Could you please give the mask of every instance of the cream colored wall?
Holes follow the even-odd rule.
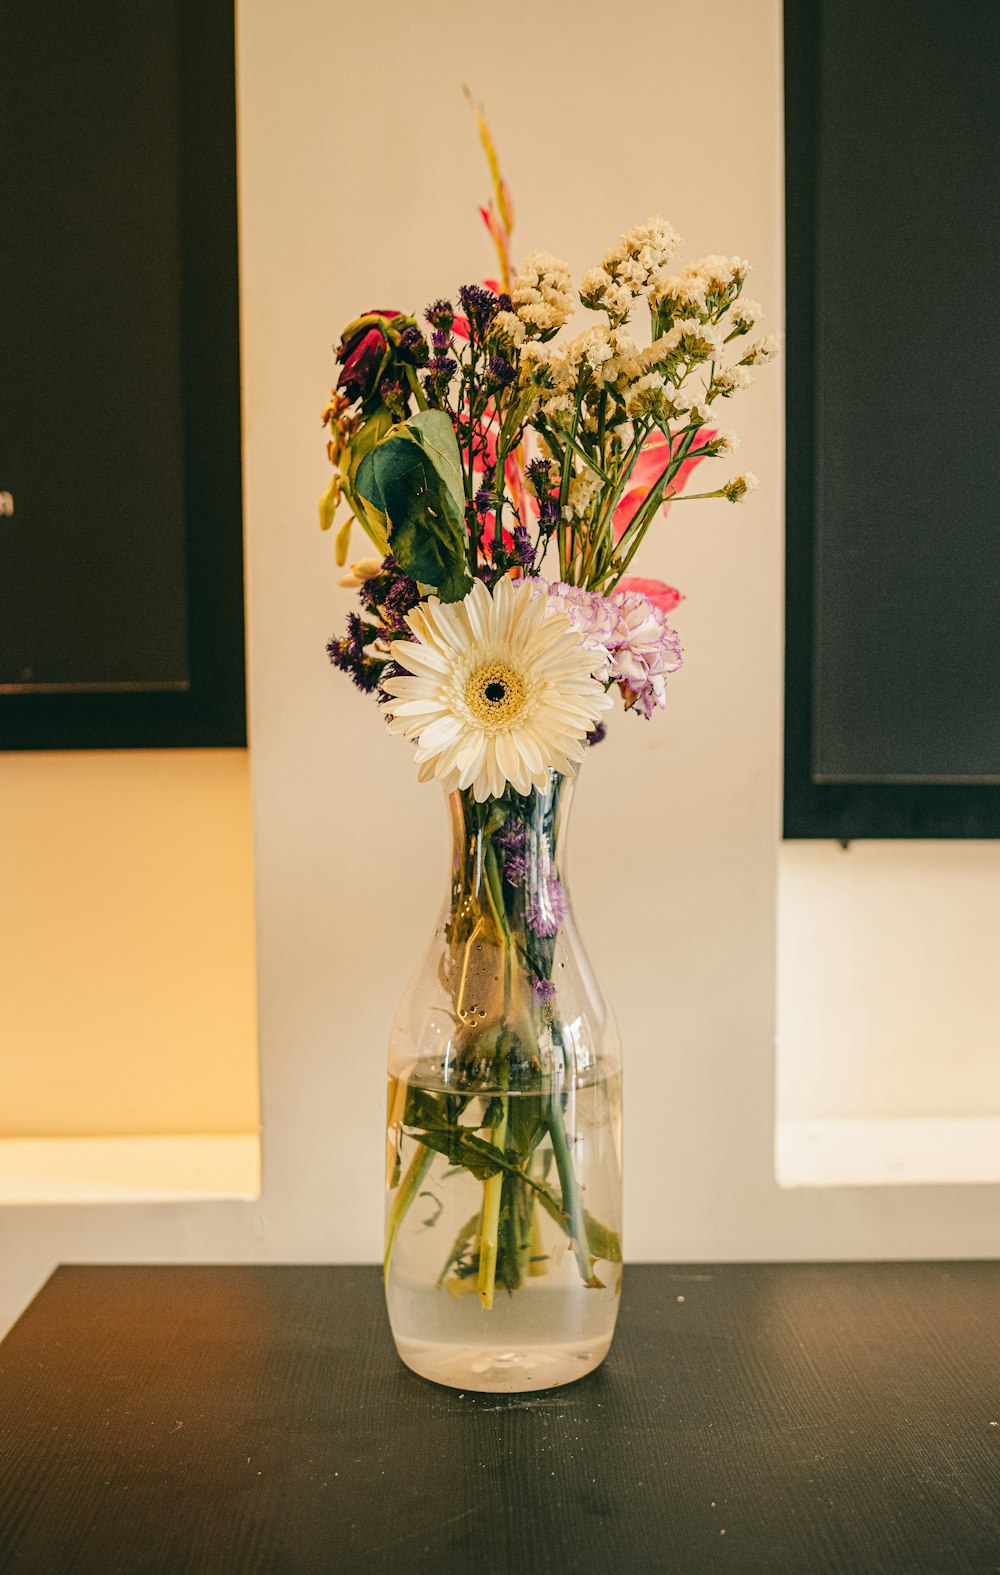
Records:
[[[444,822],[435,790],[415,783],[409,751],[386,737],[373,708],[327,667],[322,645],[350,606],[314,518],[326,473],[318,414],[334,370],[330,348],[343,322],[366,305],[415,306],[491,269],[474,208],[486,193],[485,171],[459,87],[466,80],[488,106],[518,207],[517,249],[551,248],[582,271],[624,227],[660,209],[679,227],[690,253],[739,249],[755,261],[752,291],[780,322],[782,272],[780,0],[718,0],[707,23],[678,0],[616,13],[581,0],[514,0],[503,7],[449,0],[368,8],[319,0],[239,0],[238,20],[250,666],[265,1183],[259,1203],[36,1211],[12,1210],[0,1220],[1,1292],[11,1306],[60,1258],[373,1260],[380,1248],[379,1182],[385,1041],[395,998],[429,928],[444,872]],[[688,655],[667,714],[649,725],[623,716],[586,766],[576,811],[574,889],[582,927],[620,1020],[628,1060],[627,1251],[632,1258],[870,1257],[995,1252],[996,1190],[986,1187],[781,1192],[774,1179],[776,933],[781,750],[782,382],[774,369],[732,416],[763,486],[744,509],[691,504],[653,534],[641,567],[682,585],[688,598],[678,618]]]
[[[257,1061],[249,770],[245,751],[224,750],[10,754],[0,757],[0,1015],[0,1137],[251,1131],[257,1124]]]

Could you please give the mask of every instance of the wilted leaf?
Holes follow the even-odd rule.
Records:
[[[321,498],[319,505],[320,528],[327,531],[332,526],[335,515],[342,493],[341,479],[339,474],[335,473],[331,480],[328,488]]]

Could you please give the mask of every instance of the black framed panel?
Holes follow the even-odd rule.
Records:
[[[52,9],[16,0],[5,9],[0,117],[5,215],[0,247],[5,281],[0,314],[0,749],[239,746],[246,744],[240,426],[234,20],[231,0],[106,0],[98,7],[76,0]]]
[[[1000,451],[989,436],[1000,352],[1000,320],[989,305],[989,268],[998,236],[994,170],[1000,147],[1000,96],[994,91],[1000,12],[991,0],[917,0],[903,11],[884,0],[787,0],[785,12],[787,383],[787,508],[785,836],[795,838],[972,838],[1000,836]]]

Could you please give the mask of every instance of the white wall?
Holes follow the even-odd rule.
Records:
[[[660,210],[678,226],[691,252],[740,250],[755,261],[752,291],[781,320],[780,0],[717,0],[708,25],[678,0],[617,10],[575,0],[512,0],[504,8],[442,0],[368,8],[319,0],[240,0],[239,57],[250,661],[265,1172],[261,1203],[18,1213],[0,1221],[8,1300],[27,1293],[55,1261],[74,1258],[373,1259],[379,1254],[382,1069],[393,1002],[430,926],[444,871],[444,820],[435,790],[415,784],[408,750],[386,738],[375,712],[324,662],[323,643],[349,606],[314,516],[326,472],[318,414],[334,370],[330,348],[344,321],[369,304],[416,307],[492,265],[475,213],[487,180],[459,85],[466,80],[487,104],[518,208],[517,249],[549,248],[584,270],[626,226]],[[667,715],[648,725],[623,717],[587,765],[578,800],[573,884],[582,926],[620,1020],[628,1059],[627,1251],[635,1259],[977,1254],[996,1249],[996,1193],[987,1188],[782,1193],[773,1173],[776,910],[780,782],[782,483],[781,371],[772,370],[732,417],[745,440],[739,458],[763,477],[762,489],[741,512],[719,504],[680,507],[649,543],[641,568],[674,580],[689,597],[679,616],[688,658]]]

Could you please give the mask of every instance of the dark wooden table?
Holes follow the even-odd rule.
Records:
[[[994,1575],[1000,1570],[1000,1268],[998,1264],[630,1267],[618,1339],[604,1368],[575,1386],[526,1397],[464,1396],[417,1379],[399,1364],[391,1347],[376,1269],[314,1267],[60,1268],[0,1348],[0,1570],[5,1575],[227,1575],[231,1572],[424,1575],[555,1575],[559,1572],[771,1575]]]

